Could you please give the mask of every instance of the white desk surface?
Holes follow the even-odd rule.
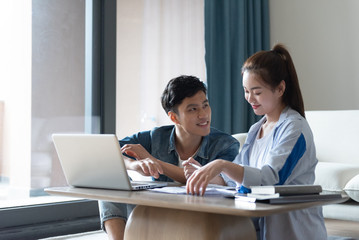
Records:
[[[144,190],[142,191],[126,191],[84,188],[64,187],[55,187],[51,188],[45,189],[46,192],[53,195],[57,195],[97,200],[135,204],[139,205],[174,209],[203,212],[241,216],[252,217],[257,217],[306,208],[323,205],[343,202],[347,200],[347,198],[343,198],[338,200],[328,201],[322,201],[302,203],[275,205],[260,203],[249,203],[226,198],[219,196],[205,196],[205,197],[186,195],[172,194],[158,193]]]

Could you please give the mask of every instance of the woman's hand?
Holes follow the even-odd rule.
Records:
[[[184,174],[186,179],[188,180],[191,175],[198,169],[202,166],[192,157],[182,163],[182,164],[184,168]],[[196,166],[198,167],[195,167]]]
[[[153,158],[151,154],[147,152],[145,148],[140,144],[125,144],[121,149],[122,153],[124,153],[139,160],[140,160],[148,158]]]
[[[222,167],[223,163],[224,160],[214,160],[197,170],[193,172],[193,174],[188,178],[186,186],[187,192],[187,194],[197,195],[201,195],[203,196],[210,181],[214,178],[218,176],[222,171],[223,165]]]
[[[128,169],[136,171],[145,176],[151,176],[157,179],[157,177],[158,179],[160,174],[163,174],[163,170],[161,166],[158,161],[158,160],[146,158],[139,161],[137,160],[132,160],[128,165]]]

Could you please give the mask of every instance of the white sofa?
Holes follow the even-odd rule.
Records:
[[[325,191],[338,192],[347,194],[351,199],[347,202],[339,204],[327,205],[323,207],[323,213],[326,218],[342,220],[359,221],[359,110],[344,110],[340,111],[307,111],[306,116],[313,133],[316,146],[317,158],[319,162],[316,169],[316,177],[315,184],[320,184]]]
[[[343,110],[341,111],[307,111],[306,116],[313,133],[316,146],[317,158],[319,162],[316,168],[316,179],[314,184],[320,184],[324,191],[335,192],[346,194],[351,198],[346,203],[327,205],[323,207],[323,213],[325,218],[341,220],[359,221],[359,110]],[[232,135],[239,141],[242,147],[246,137],[246,133]]]

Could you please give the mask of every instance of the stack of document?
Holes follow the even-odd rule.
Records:
[[[273,186],[252,186],[251,189],[251,193],[254,194],[274,194],[278,193],[282,196],[295,195],[314,194],[318,194],[322,191],[322,187],[319,185],[277,185]]]
[[[275,204],[280,204],[295,203],[316,201],[333,200],[342,198],[341,194],[322,194],[322,187],[319,185],[278,185],[274,186],[251,186],[251,193],[245,194],[237,194],[235,198],[236,200],[250,202],[257,202]]]

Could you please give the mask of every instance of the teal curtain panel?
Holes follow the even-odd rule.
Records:
[[[241,68],[245,60],[255,52],[269,49],[269,5],[268,0],[226,0],[222,1],[212,0],[205,0],[205,47],[206,53],[205,57],[208,89],[208,96],[212,109],[212,126],[227,133],[232,134],[240,132],[247,132],[252,124],[261,117],[255,116],[249,105],[244,98],[244,93],[242,85],[242,81]]]

